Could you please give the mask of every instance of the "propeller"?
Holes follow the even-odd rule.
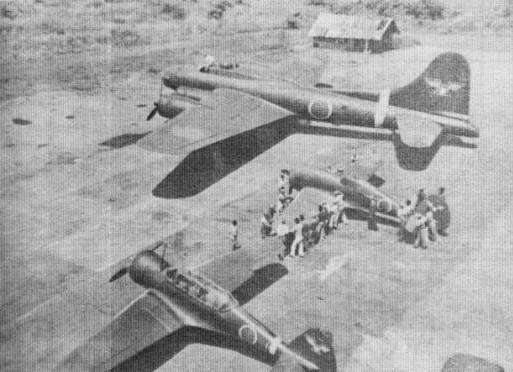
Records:
[[[146,121],[147,120],[148,121],[152,119],[158,111],[159,110],[158,103],[159,102],[154,102],[154,107],[153,109],[147,117]]]
[[[128,273],[131,265],[133,261],[141,252],[139,252],[126,258],[117,264],[118,269],[121,265],[121,268],[114,273],[109,280],[109,282],[113,282],[119,279]],[[164,252],[167,245],[164,241],[158,241],[150,248],[145,249],[142,251],[155,251],[160,247],[164,245]]]
[[[156,114],[159,110],[159,102],[154,102],[154,107],[153,109],[147,117],[147,121],[151,120]],[[162,96],[163,84],[161,83],[159,90],[159,100]]]
[[[109,280],[109,282],[113,282],[124,276],[128,271],[128,267],[125,266],[116,272]]]

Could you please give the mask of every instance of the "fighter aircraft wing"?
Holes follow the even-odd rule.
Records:
[[[67,371],[108,371],[115,367],[122,362],[133,356],[159,340],[180,328],[184,325],[155,294],[150,291],[146,291],[124,309],[108,324],[98,333],[93,336],[76,349],[59,365],[58,370]]]
[[[242,304],[247,302],[287,274],[286,268],[277,262],[277,254],[281,252],[283,248],[280,241],[276,239],[266,239],[255,243],[250,249],[243,248],[238,250],[216,258],[192,270],[197,273],[208,278],[232,294]]]
[[[223,288],[230,292],[232,292],[240,286],[252,276],[254,272],[253,268],[255,261],[250,252],[245,249],[241,249],[216,258],[193,270],[203,276],[205,276]]]
[[[357,162],[350,165],[347,170],[347,174],[357,179],[363,180],[369,182],[375,186],[376,186],[374,182],[372,182],[373,177],[377,177],[376,174],[383,165],[385,163],[382,160],[368,164]]]
[[[293,115],[292,113],[280,107],[253,96],[238,91],[227,89],[216,89],[204,104],[187,110],[180,115],[174,118],[164,126],[154,131],[137,143],[146,150],[170,154],[185,154],[219,141]]]

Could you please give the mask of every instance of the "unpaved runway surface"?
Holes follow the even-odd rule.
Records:
[[[365,223],[353,221],[322,242],[303,260],[284,261],[290,274],[246,305],[250,312],[288,341],[312,326],[332,329],[339,371],[437,371],[454,352],[467,352],[500,363],[507,370],[513,369],[512,313],[513,301],[512,189],[513,169],[513,78],[511,74],[511,52],[482,52],[463,49],[472,69],[471,116],[482,132],[475,149],[443,147],[425,172],[408,172],[397,167],[392,143],[294,135],[196,197],[185,200],[156,199],[150,192],[181,159],[145,151],[133,144],[116,149],[100,144],[115,136],[144,134],[162,124],[164,120],[144,121],[156,93],[155,79],[137,73],[112,93],[93,96],[57,91],[1,102],[0,110],[2,157],[0,167],[1,199],[0,204],[2,295],[0,302],[0,367],[6,371],[47,370],[100,327],[140,291],[127,280],[110,286],[106,268],[157,239],[171,235],[204,214],[195,230],[201,244],[188,244],[173,251],[172,261],[178,265],[194,266],[228,250],[225,231],[230,218],[241,221],[242,242],[251,249],[251,241],[257,239],[261,212],[274,198],[277,170],[295,164],[319,165],[348,158],[353,153],[383,159],[386,165],[377,174],[385,180],[384,192],[406,199],[420,187],[432,190],[445,185],[454,218],[448,237],[424,252],[398,242],[393,227],[381,227],[379,232],[368,232]],[[159,369],[163,371],[260,371],[269,367],[236,353],[202,345],[191,345]],[[372,77],[399,76],[418,73],[438,50],[420,48],[363,58],[348,70],[346,78],[364,76],[360,84],[372,89]],[[407,61],[413,64],[411,73],[403,71],[406,65],[382,62]],[[13,123],[13,117],[30,121],[26,126]]]

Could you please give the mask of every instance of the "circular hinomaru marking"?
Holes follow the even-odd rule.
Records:
[[[390,213],[392,209],[392,205],[386,200],[382,199],[378,202],[378,209],[385,212]]]
[[[321,120],[326,120],[332,115],[333,111],[333,107],[331,103],[322,99],[316,98],[311,100],[308,106],[308,111],[311,116],[316,119]]]
[[[255,329],[250,326],[246,325],[244,325],[239,329],[238,333],[240,338],[245,342],[252,345],[256,344],[258,338]]]

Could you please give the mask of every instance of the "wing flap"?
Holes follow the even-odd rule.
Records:
[[[293,115],[292,113],[275,105],[253,96],[238,91],[227,89],[216,89],[201,105],[188,110],[170,121],[164,126],[156,130],[138,142],[140,146],[150,151],[172,154],[183,154],[188,153],[208,145],[261,126]]]
[[[84,342],[80,347],[73,351],[70,355],[60,366],[60,370],[71,371],[75,370],[86,371],[106,371],[111,369],[166,336],[182,327],[183,323],[170,312],[160,299],[150,292],[146,291],[123,310],[105,327],[101,331]]]

